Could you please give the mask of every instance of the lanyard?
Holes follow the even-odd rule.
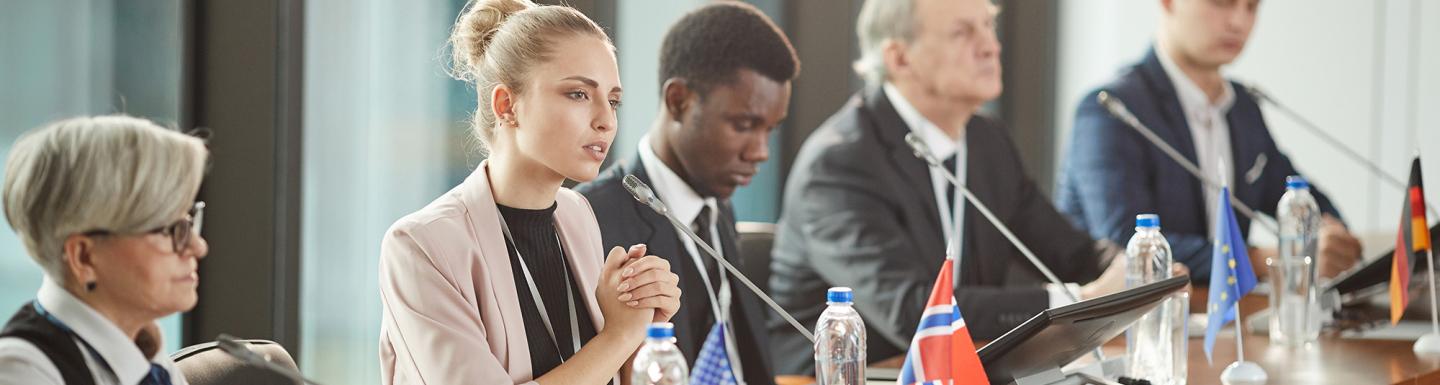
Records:
[[[743,373],[738,356],[738,352],[729,319],[729,312],[732,299],[726,272],[724,266],[718,266],[720,287],[718,298],[714,286],[696,245],[688,236],[680,236],[704,284],[711,303],[711,308],[717,322],[724,326],[723,333],[726,350],[733,376],[739,384],[744,384]],[[697,230],[711,233],[710,239],[719,239],[712,217],[710,228]],[[713,216],[718,216],[718,212],[712,207],[709,213]],[[677,229],[677,232],[683,234],[684,229]],[[715,250],[719,253],[723,253],[723,248]],[[717,255],[723,258],[723,254]]]
[[[967,187],[965,183],[968,163],[960,164],[968,155],[968,144],[963,141],[957,143],[954,152],[950,156],[955,158],[956,166],[954,171],[942,168],[930,168],[930,175],[937,205],[937,213],[941,223],[942,239],[946,242],[945,251],[945,257],[953,257],[956,272],[960,270],[963,255],[966,200],[961,188]],[[953,175],[957,180],[962,182],[960,186],[952,186],[946,174]],[[956,274],[953,284],[958,287],[961,283],[959,274]],[[952,188],[956,189],[954,199],[949,199],[948,192]]]
[[[82,345],[86,348],[87,352],[109,372],[115,374],[114,370],[108,363],[88,341],[81,337],[65,324],[43,308],[38,299],[32,303],[35,311],[53,325],[60,329],[65,333],[80,341]]]
[[[562,364],[566,361],[558,344],[558,338],[553,330],[552,323],[533,277],[523,257],[503,215],[498,214],[498,209],[496,214],[500,216],[500,224],[507,241],[515,252],[533,300],[545,326]],[[561,260],[565,278],[565,290],[569,313],[573,353],[578,353],[581,346],[577,318],[568,269],[567,265]],[[556,234],[556,241],[561,250],[562,258],[564,254],[564,246]]]

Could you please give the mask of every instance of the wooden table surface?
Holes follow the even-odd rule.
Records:
[[[1247,332],[1244,337],[1246,359],[1260,365],[1267,373],[1270,385],[1289,384],[1440,384],[1440,356],[1418,357],[1412,350],[1414,341],[1342,338],[1332,332],[1323,334],[1315,346],[1291,348],[1271,345],[1268,335]],[[1217,338],[1214,349],[1214,366],[1210,365],[1205,358],[1202,336],[1189,339],[1188,384],[1220,384],[1219,378],[1225,367],[1236,360],[1233,322]],[[1266,308],[1269,303],[1267,297],[1251,294],[1241,299],[1241,317],[1247,317]],[[1191,291],[1191,311],[1199,313],[1205,309],[1208,291],[1201,287]],[[1104,348],[1107,353],[1124,354],[1124,342],[1113,341]]]
[[[1412,350],[1413,341],[1348,339],[1332,335],[1324,335],[1316,346],[1301,348],[1289,348],[1270,345],[1268,336],[1247,333],[1244,337],[1246,359],[1260,365],[1269,375],[1268,385],[1298,384],[1440,384],[1440,357],[1419,357]],[[1214,366],[1207,362],[1203,347],[1203,337],[1189,338],[1188,383],[1194,385],[1220,384],[1220,374],[1236,357],[1233,322],[1217,339],[1214,351]],[[1268,305],[1265,296],[1250,295],[1241,300],[1242,315],[1247,316],[1263,309]],[[1105,354],[1112,356],[1124,355],[1124,341],[1122,337],[1105,344]],[[1192,293],[1192,311],[1205,309],[1205,288],[1196,288]],[[780,385],[814,383],[812,378],[800,376],[781,376],[776,378]],[[897,368],[901,365],[901,356],[877,362],[874,366]]]
[[[1247,334],[1245,338],[1245,358],[1260,365],[1270,378],[1267,384],[1440,384],[1440,357],[1420,358],[1411,351],[1413,341],[1401,341],[1340,339],[1336,337],[1322,337],[1318,346],[1307,348],[1290,348],[1271,346],[1266,336]],[[1189,343],[1188,384],[1219,384],[1222,371],[1236,359],[1233,334],[1225,333],[1216,341],[1213,366],[1207,363],[1203,348],[1203,338],[1192,338]],[[1107,354],[1124,354],[1123,343],[1105,347]]]

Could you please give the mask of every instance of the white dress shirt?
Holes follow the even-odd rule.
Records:
[[[681,222],[688,224],[695,223],[703,208],[708,208],[709,229],[698,229],[709,232],[709,239],[716,241],[720,240],[717,224],[718,220],[718,203],[715,197],[702,197],[696,191],[657,156],[650,144],[650,138],[647,133],[639,140],[638,149],[641,162],[658,197]],[[724,266],[719,266],[720,277],[710,277],[702,260],[709,257],[701,254],[694,241],[681,233],[683,229],[676,229],[680,241],[694,262],[695,268],[707,288],[715,320],[724,324],[726,349],[734,379],[743,385],[744,381],[743,369],[739,360],[733,325],[730,319],[732,295]],[[724,258],[723,245],[711,245],[719,257]],[[708,335],[709,330],[695,332]]]
[[[1172,83],[1185,116],[1195,147],[1196,160],[1203,175],[1213,178],[1223,185],[1233,185],[1233,172],[1226,168],[1234,167],[1227,115],[1236,100],[1232,84],[1227,81],[1223,82],[1222,94],[1213,103],[1205,92],[1176,65],[1168,55],[1161,51],[1156,55]],[[1212,188],[1202,185],[1206,202],[1207,223],[1215,223],[1215,207],[1211,202],[1216,202],[1220,192],[1218,188]],[[1210,233],[1214,231],[1214,226],[1208,226]]]
[[[74,334],[90,344],[110,367],[97,361],[78,338],[74,341],[84,357],[87,366],[97,385],[132,385],[138,383],[149,374],[152,362],[168,371],[173,385],[189,385],[168,356],[158,349],[152,357],[145,357],[134,341],[102,315],[66,291],[47,276],[37,294],[37,300],[47,312],[73,330]],[[0,338],[0,385],[21,384],[29,385],[44,384],[64,385],[61,373],[42,351],[27,341],[14,337]],[[164,346],[163,335],[157,334],[154,339],[157,346]],[[153,325],[152,330],[159,331],[158,325]]]
[[[883,85],[883,91],[902,120],[925,144],[937,159],[943,160],[952,156],[956,158],[955,179],[967,184],[967,159],[968,147],[963,134],[958,138],[952,138],[942,129],[926,118],[891,83],[887,82]],[[954,253],[957,267],[959,265],[963,243],[965,200],[962,192],[957,189],[954,201],[947,202],[947,192],[949,181],[941,170],[931,167],[930,175],[940,217],[947,241],[953,243],[953,248],[946,251]],[[1046,284],[1049,306],[1053,308],[1074,303],[1065,290],[1078,293],[1079,285],[1067,284],[1065,288]],[[950,207],[955,207],[954,216],[950,215]]]
[[[926,118],[890,83],[886,82],[883,86],[883,90],[898,114],[912,132],[918,136],[936,158],[942,161],[954,155],[956,162],[956,170],[954,176],[963,183],[969,183],[966,179],[967,161],[966,156],[968,150],[963,133],[959,138],[952,138],[942,129]],[[955,254],[957,265],[959,262],[960,252],[963,248],[964,214],[965,201],[962,193],[957,189],[954,201],[947,201],[947,191],[950,185],[942,170],[930,166],[929,170],[933,189],[946,241],[953,243],[953,249],[946,250]],[[950,207],[955,207],[954,216],[950,215]]]

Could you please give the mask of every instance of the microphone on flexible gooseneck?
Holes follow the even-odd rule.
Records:
[[[910,147],[916,157],[924,161],[929,167],[939,170],[945,177],[964,197],[973,206],[994,226],[1000,231],[1013,246],[1020,250],[1030,263],[1040,271],[1050,283],[1062,289],[1066,287],[1062,281],[1025,245],[989,210],[988,206],[978,200],[966,186],[956,176],[949,172],[940,160],[930,152],[929,148],[915,133],[907,133],[904,140]],[[1072,301],[1077,302],[1081,300],[1077,294],[1067,289],[1063,290]]]
[[[1014,235],[1012,231],[989,210],[988,206],[975,197],[971,191],[952,173],[941,162],[930,150],[923,140],[913,133],[906,133],[905,140],[915,156],[925,162],[930,168],[938,170],[945,178],[973,206],[1016,248],[1021,251],[1022,255],[1053,285],[1063,291],[1072,302],[1081,302],[1078,294],[1073,292],[1023,243]],[[1098,347],[1092,352],[1099,361],[1104,361],[1105,357]]]
[[[696,244],[701,252],[713,259],[735,277],[751,291],[758,296],[805,337],[813,343],[814,335],[781,307],[769,296],[761,290],[728,261],[720,257],[716,250],[675,217],[664,203],[656,196],[651,188],[633,175],[626,175],[623,179],[623,185],[637,201],[649,207],[669,220],[676,230],[688,237]]]
[[[1122,101],[1102,90],[1097,97],[1098,101],[1110,114],[1135,130],[1190,174],[1199,180],[1208,188],[1220,190],[1222,186],[1212,178],[1204,175],[1198,167],[1187,159],[1172,146],[1165,142],[1152,130],[1139,121],[1128,109]],[[1233,207],[1243,215],[1255,222],[1260,224],[1278,236],[1279,231],[1278,222],[1273,218],[1261,212],[1256,211],[1234,196],[1232,192],[1228,197]]]
[[[1312,135],[1319,138],[1348,157],[1354,162],[1363,166],[1373,175],[1377,176],[1388,184],[1402,190],[1407,189],[1409,185],[1400,179],[1386,172],[1378,165],[1347,146],[1343,142],[1321,129],[1313,122],[1279,102],[1268,94],[1253,85],[1241,85],[1244,89],[1256,99],[1267,103],[1297,122]],[[1440,218],[1440,212],[1430,202],[1426,202],[1427,209],[1432,217]]]

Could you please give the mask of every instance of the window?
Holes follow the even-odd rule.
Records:
[[[48,122],[74,116],[125,113],[173,126],[178,119],[181,93],[181,5],[179,0],[134,2],[65,0],[61,1],[17,1],[0,3],[0,85],[0,150],[0,156],[8,155],[9,147],[19,135]],[[0,313],[6,317],[25,303],[33,300],[43,275],[40,268],[29,258],[21,242],[7,223],[0,223],[5,228],[0,233]],[[168,352],[177,350],[181,345],[180,314],[160,320]]]
[[[304,124],[300,320],[300,352],[295,352],[306,375],[327,383],[379,383],[378,345],[381,315],[378,287],[379,242],[393,221],[424,206],[464,179],[480,160],[466,122],[474,105],[473,91],[444,73],[448,60],[443,49],[450,27],[464,2],[456,0],[430,0],[405,3],[381,0],[309,0],[305,14]]]

